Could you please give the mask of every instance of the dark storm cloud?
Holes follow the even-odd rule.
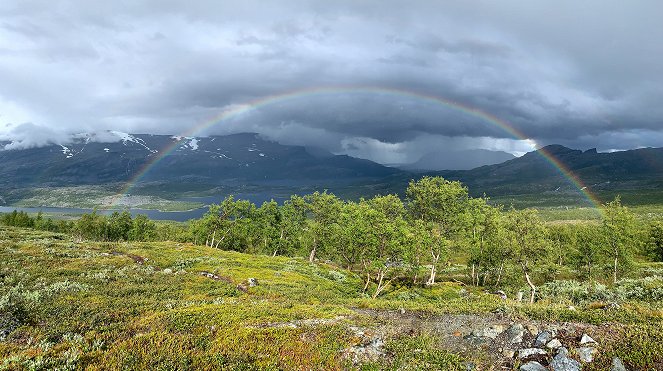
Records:
[[[112,2],[11,0],[0,3],[0,138],[16,139],[16,146],[42,145],[72,133],[110,129],[132,132],[180,133],[232,107],[284,92],[323,86],[370,86],[400,89],[441,97],[478,109],[507,122],[540,145],[554,143],[606,150],[660,145],[663,134],[663,44],[659,16],[663,11],[660,2],[587,1],[583,2],[461,1],[347,1],[336,2],[314,1],[160,1]],[[432,147],[504,149],[516,153],[531,149],[533,142],[518,141],[509,133],[474,116],[422,100],[396,95],[352,93],[304,96],[263,106],[209,128],[205,133],[255,131],[285,143],[313,145],[385,162],[412,162]],[[47,129],[33,139],[21,124],[27,122]]]

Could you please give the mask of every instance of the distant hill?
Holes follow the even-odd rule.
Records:
[[[595,150],[582,151],[570,149],[560,145],[550,145],[538,151],[529,152],[523,156],[496,165],[484,166],[464,171],[444,171],[430,174],[440,175],[450,179],[460,180],[470,187],[471,191],[496,195],[521,194],[537,194],[543,192],[560,192],[576,189],[571,183],[541,152],[549,154],[584,183],[589,191],[642,190],[663,189],[663,148],[647,148],[608,153],[599,153]]]

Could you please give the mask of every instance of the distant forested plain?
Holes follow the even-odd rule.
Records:
[[[106,216],[94,212],[70,221],[17,212],[0,214],[0,358],[0,368],[224,368],[414,368],[463,369],[469,362],[482,368],[501,363],[517,368],[523,361],[485,350],[465,352],[448,348],[427,331],[382,336],[378,357],[357,357],[357,326],[372,327],[362,310],[417,313],[422,316],[457,314],[485,315],[547,323],[568,322],[606,326],[596,359],[584,367],[603,370],[618,356],[629,367],[652,370],[663,364],[663,218],[657,205],[625,207],[618,194],[599,208],[515,208],[484,197],[474,197],[462,183],[438,177],[426,177],[410,182],[403,196],[387,195],[352,201],[343,200],[328,192],[294,195],[281,204],[273,201],[259,205],[229,196],[219,204],[213,204],[202,218],[183,223],[157,222],[125,211]]]

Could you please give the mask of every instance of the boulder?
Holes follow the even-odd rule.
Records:
[[[258,285],[258,280],[255,278],[248,278],[247,282],[248,282],[249,287],[254,287]]]
[[[547,355],[547,351],[537,348],[524,348],[526,349],[522,349],[518,350],[518,357],[519,359],[523,359],[534,356],[539,355]]]
[[[545,346],[552,338],[552,334],[548,331],[541,331],[536,337],[534,343],[534,347],[541,348]]]
[[[560,340],[556,339],[551,339],[546,345],[547,348],[552,349],[557,349],[562,347],[562,344]]]
[[[595,354],[598,352],[596,348],[592,347],[579,347],[581,348],[577,348],[577,352],[581,361],[584,363],[589,363],[593,361],[594,359]]]
[[[506,339],[507,343],[512,344],[514,344],[522,342],[525,330],[522,324],[514,324],[508,328],[506,332]]]
[[[538,362],[534,361],[532,361],[520,366],[519,370],[524,371],[545,371],[548,369]]]
[[[580,341],[580,345],[591,344],[596,344],[596,341],[588,335],[587,334],[583,334]]]
[[[494,325],[489,327],[478,330],[472,331],[472,335],[479,337],[484,337],[488,338],[493,339],[497,338],[503,331],[504,333],[504,326],[500,325]]]
[[[553,371],[578,371],[582,368],[578,361],[568,358],[566,354],[562,353],[558,353],[553,359],[550,365]]]
[[[627,370],[620,358],[616,357],[614,357],[612,361],[612,364],[611,371],[627,371]]]

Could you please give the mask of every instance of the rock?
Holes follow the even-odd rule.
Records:
[[[552,349],[557,349],[563,346],[560,340],[556,339],[553,339],[547,343],[546,346],[547,348]]]
[[[537,335],[534,342],[534,347],[541,348],[545,346],[552,338],[552,334],[548,331],[543,331]]]
[[[581,368],[580,363],[577,361],[569,358],[564,354],[557,354],[553,359],[550,365],[553,371],[579,371]]]
[[[598,352],[596,348],[590,347],[580,347],[582,348],[577,348],[577,351],[581,361],[584,363],[589,363],[593,361],[594,357],[594,355]]]
[[[400,314],[403,315],[404,315],[406,311],[405,310],[405,309],[401,307],[399,310]]]
[[[515,351],[510,349],[506,349],[502,351],[502,355],[507,358],[513,358],[515,354]]]
[[[476,365],[472,362],[467,362],[464,364],[465,366],[466,371],[472,371],[476,370]]]
[[[497,338],[503,331],[504,333],[504,326],[500,325],[494,325],[480,330],[476,330],[472,332],[472,335],[479,337],[484,337],[488,338],[493,339]]]
[[[547,355],[547,351],[537,348],[524,348],[526,349],[522,349],[518,350],[518,358],[520,359],[524,359],[532,356],[539,355]]]
[[[520,366],[519,370],[524,371],[545,371],[548,369],[542,365],[538,362],[534,361],[532,361]]]
[[[247,282],[248,282],[249,287],[254,287],[258,285],[258,280],[255,278],[248,278]]]
[[[614,357],[612,361],[612,364],[611,371],[627,371],[627,370],[620,358],[616,357]]]
[[[166,274],[171,274],[173,273],[172,269],[168,268],[167,268],[163,270],[163,273]]]
[[[557,349],[557,355],[562,355],[563,357],[567,357],[569,352],[568,353],[568,349],[564,347],[561,347]]]
[[[528,324],[524,326],[530,334],[530,335],[535,336],[539,333],[538,327],[532,324]]]
[[[580,345],[583,345],[591,343],[596,344],[596,341],[588,335],[587,334],[583,334],[580,341]]]
[[[524,328],[521,324],[514,324],[507,329],[506,334],[506,341],[510,344],[514,344],[522,342],[525,329]]]

